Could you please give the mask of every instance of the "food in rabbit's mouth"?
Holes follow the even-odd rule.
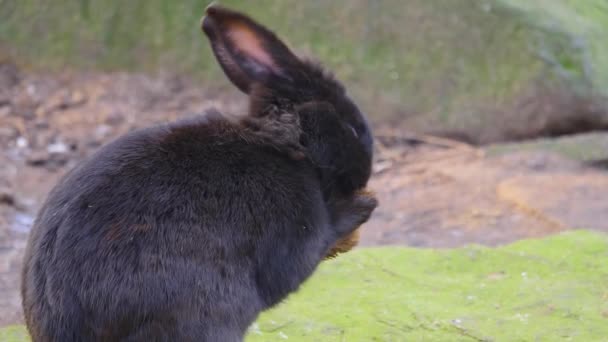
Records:
[[[360,226],[349,234],[338,240],[332,247],[325,256],[323,260],[328,260],[333,259],[340,255],[348,252],[358,245],[360,238]],[[358,194],[374,197],[375,195],[371,190],[365,189],[358,192]]]
[[[353,232],[339,240],[337,242],[329,251],[325,256],[324,260],[334,259],[340,254],[346,253],[352,249],[358,244],[360,236],[360,227],[353,231]]]

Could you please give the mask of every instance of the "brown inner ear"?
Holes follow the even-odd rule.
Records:
[[[244,23],[237,20],[225,23],[227,36],[232,43],[232,45],[242,53],[250,58],[254,59],[259,63],[276,72],[280,71],[278,67],[271,56],[264,47],[262,39],[248,26]]]
[[[250,86],[252,82],[246,74],[238,64],[234,60],[226,48],[223,42],[220,40],[213,44],[213,50],[218,60],[220,65],[230,80],[242,91],[246,93],[250,93]]]
[[[203,30],[209,38],[216,57],[230,80],[240,89],[246,93],[250,91],[254,83],[267,83],[274,77],[278,77],[288,81],[291,70],[297,70],[300,65],[299,60],[289,49],[274,33],[243,14],[218,6],[211,6],[206,9],[206,14],[201,23]]]

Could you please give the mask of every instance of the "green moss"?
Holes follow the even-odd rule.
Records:
[[[28,335],[24,326],[13,325],[11,326],[0,328],[0,341],[7,342],[18,342],[29,341]]]
[[[248,341],[279,341],[285,336],[291,341],[402,341],[406,340],[451,341],[553,341],[558,340],[607,341],[608,331],[608,236],[577,230],[545,239],[522,241],[502,248],[492,249],[474,246],[455,250],[423,250],[407,248],[389,248],[361,249],[323,265],[302,290],[275,309],[262,315],[249,334]]]
[[[434,341],[608,341],[608,235],[586,231],[571,231],[543,239],[522,241],[500,248],[469,247],[450,250],[439,250],[392,247],[359,249],[322,264],[312,278],[301,289],[275,308],[263,314],[250,329],[246,341]],[[0,340],[10,342],[25,341],[24,328],[10,327],[0,331]]]

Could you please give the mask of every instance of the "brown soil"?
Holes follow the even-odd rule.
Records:
[[[593,228],[608,231],[608,220],[601,220],[608,211],[608,201],[600,201],[608,191],[608,174],[547,153],[521,153],[492,158],[485,156],[483,150],[446,140],[412,135],[399,130],[379,129],[374,176],[369,187],[379,196],[380,206],[371,219],[362,229],[360,244],[364,246],[394,244],[427,247],[451,247],[474,243],[497,245],[528,237],[536,237],[571,228]],[[125,74],[23,75],[13,68],[0,67],[0,326],[21,321],[18,279],[24,245],[35,214],[48,192],[62,174],[101,145],[134,128],[192,115],[212,106],[235,114],[242,110],[246,100],[235,91],[201,88],[179,79]]]

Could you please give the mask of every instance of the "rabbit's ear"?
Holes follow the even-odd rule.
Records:
[[[211,5],[206,10],[206,15],[202,21],[202,28],[210,41],[215,56],[228,78],[242,91],[249,94],[253,83],[257,82],[264,83],[268,82],[270,78],[277,77],[289,80],[289,70],[297,67],[300,63],[299,59],[272,32],[243,14],[215,5]]]

